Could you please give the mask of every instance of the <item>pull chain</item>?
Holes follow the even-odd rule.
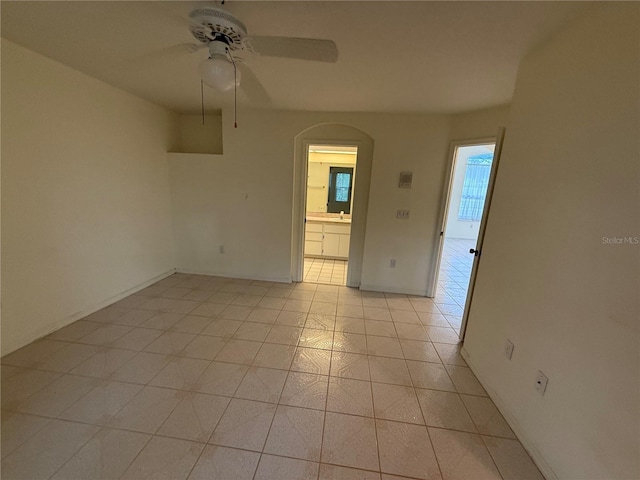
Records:
[[[205,123],[205,114],[204,101],[204,97],[203,80],[201,80],[201,105],[202,121],[202,125],[206,124]]]
[[[233,64],[234,70],[234,128],[237,128],[237,66],[235,61],[229,49],[227,47],[227,52],[232,64]]]

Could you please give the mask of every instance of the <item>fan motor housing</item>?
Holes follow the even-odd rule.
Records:
[[[224,10],[211,7],[193,10],[189,15],[190,23],[190,30],[193,36],[201,43],[208,43],[214,40],[220,40],[225,42],[231,50],[243,49],[242,42],[243,38],[247,36],[247,30],[243,23]]]

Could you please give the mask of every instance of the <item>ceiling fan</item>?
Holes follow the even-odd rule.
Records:
[[[200,74],[204,83],[220,91],[227,91],[239,86],[254,104],[269,104],[269,97],[264,88],[247,65],[246,60],[236,55],[246,52],[263,56],[280,57],[334,63],[338,57],[338,51],[335,43],[331,40],[293,37],[265,36],[250,36],[244,24],[232,14],[217,6],[194,9],[189,15],[189,27],[191,33],[199,43],[192,49],[208,48],[209,55],[200,65]]]

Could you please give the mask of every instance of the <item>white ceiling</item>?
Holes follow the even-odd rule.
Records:
[[[336,41],[340,59],[334,64],[244,55],[249,64],[272,98],[272,108],[292,110],[332,111],[425,112],[453,113],[506,104],[511,98],[518,66],[525,54],[558,30],[586,6],[581,2],[345,1],[255,1],[251,2],[228,0],[224,7],[246,24],[250,34],[326,38]],[[198,65],[207,54],[205,49],[191,55],[175,45],[193,41],[185,18],[194,7],[213,3],[185,1],[46,1],[42,2],[2,1],[2,36],[83,72],[177,112],[196,113],[200,111],[200,85]],[[233,92],[222,94],[205,87],[206,108],[211,111],[233,103]],[[241,107],[251,106],[241,91],[237,100]]]

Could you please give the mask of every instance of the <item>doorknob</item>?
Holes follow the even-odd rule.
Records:
[[[469,251],[470,254],[474,254],[474,256],[478,256],[480,252],[481,251],[471,248]]]

